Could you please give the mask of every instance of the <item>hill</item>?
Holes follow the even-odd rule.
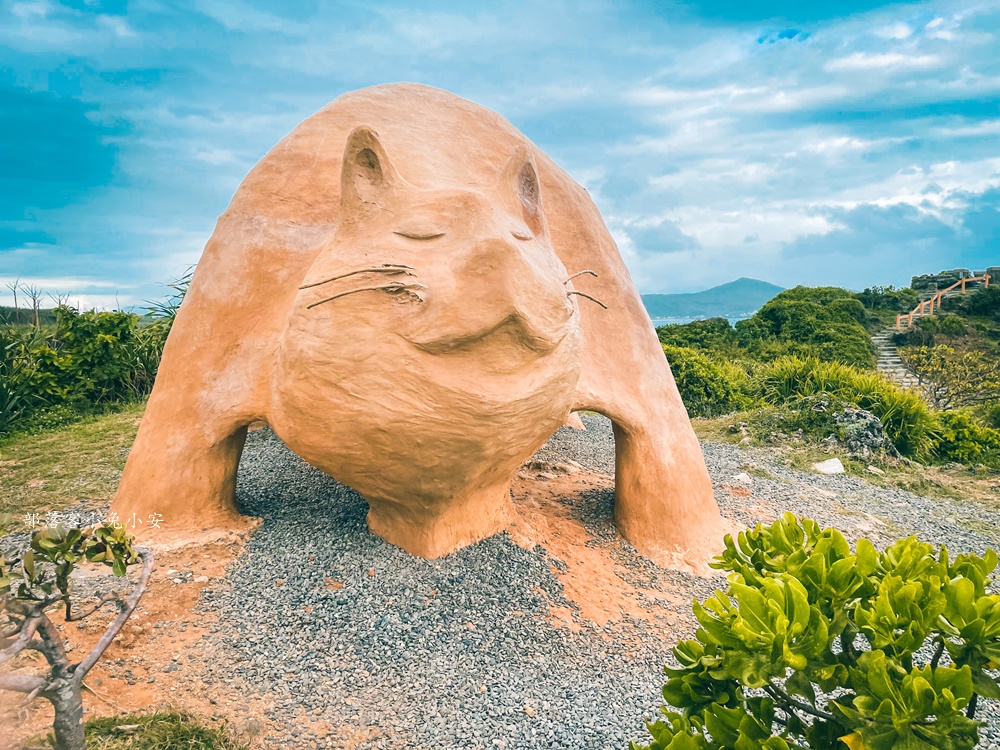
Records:
[[[782,291],[782,287],[766,282],[745,277],[700,292],[681,294],[643,294],[642,300],[651,318],[724,317],[749,316]]]

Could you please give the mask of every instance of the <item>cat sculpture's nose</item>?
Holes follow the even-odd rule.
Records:
[[[535,241],[508,241],[497,237],[480,241],[452,270],[453,284],[436,285],[421,318],[420,328],[410,340],[424,349],[439,351],[472,344],[503,328],[512,329],[523,346],[538,352],[545,352],[556,346],[566,336],[575,314],[575,308],[567,296],[564,281],[568,273],[548,245]]]

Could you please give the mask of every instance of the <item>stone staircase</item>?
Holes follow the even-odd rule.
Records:
[[[892,335],[896,332],[894,328],[886,328],[872,337],[872,342],[876,348],[877,356],[877,369],[888,376],[892,380],[906,388],[919,389],[920,385],[918,377],[908,369],[898,353],[891,339]]]

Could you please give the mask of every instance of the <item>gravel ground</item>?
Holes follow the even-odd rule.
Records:
[[[436,562],[414,558],[367,532],[363,499],[299,460],[267,429],[250,434],[240,468],[238,494],[241,511],[265,520],[234,564],[225,583],[206,590],[204,608],[221,616],[213,637],[221,659],[206,665],[205,681],[221,681],[265,701],[277,734],[270,741],[273,747],[294,748],[624,748],[630,738],[643,738],[643,717],[654,715],[660,702],[661,668],[671,648],[640,619],[603,628],[590,624],[577,631],[550,624],[549,608],[568,605],[543,549],[526,551],[502,534]],[[769,452],[707,442],[703,447],[722,511],[745,524],[772,519],[787,509],[883,543],[909,532],[959,551],[997,546],[1000,513],[981,506],[931,500],[846,477],[827,477],[793,471],[779,464]],[[595,471],[613,474],[614,450],[610,424],[601,417],[585,415],[586,433],[564,428],[540,451],[540,459],[575,461]],[[720,581],[660,570],[627,550],[619,556],[629,578],[666,580],[688,598],[709,596]],[[613,492],[597,491],[582,496],[577,515],[595,536],[606,536]],[[996,703],[985,702],[983,747],[1000,747],[1000,720]],[[747,470],[753,497],[738,500],[726,487]],[[687,636],[688,624],[678,624],[677,636]]]

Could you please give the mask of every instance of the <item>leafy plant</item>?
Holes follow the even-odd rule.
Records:
[[[167,331],[171,327],[179,309],[189,290],[194,274],[194,267],[192,266],[180,277],[165,285],[169,292],[165,299],[147,302],[150,315],[156,320],[165,323]]]
[[[1000,430],[1000,401],[984,404],[980,408],[982,421],[984,425],[995,430]]]
[[[837,361],[863,368],[874,368],[875,355],[866,326],[871,316],[852,292],[834,287],[797,287],[782,292],[765,304],[755,315],[732,326],[724,319],[718,318],[681,325],[667,325],[656,329],[662,344],[710,351],[731,360],[769,361],[781,356],[813,357],[826,361]]]
[[[9,340],[0,333],[0,434],[6,431],[40,400],[28,377],[28,362],[19,341]]]
[[[51,702],[54,708],[54,739],[56,750],[83,750],[86,746],[83,722],[82,686],[85,678],[133,612],[146,588],[152,571],[153,557],[149,550],[134,547],[123,525],[107,523],[85,528],[42,528],[32,535],[28,549],[9,558],[0,550],[0,666],[27,649],[40,651],[50,667],[47,674],[0,673],[0,689],[26,693],[29,701],[39,696]],[[142,560],[143,566],[139,581],[126,600],[117,592],[103,595],[83,609],[74,605],[71,578],[72,571],[83,561],[110,566],[115,576],[124,577],[128,567]],[[47,613],[56,607],[62,608],[65,622],[80,621],[112,601],[121,611],[83,661],[71,664],[61,633]],[[10,518],[0,518],[0,537],[6,532]]]
[[[866,327],[867,315],[863,304],[849,291],[834,287],[798,287],[782,292],[768,302],[750,319],[738,322],[735,327],[743,346],[752,353],[769,341],[778,341],[791,345],[793,354],[870,369],[875,366],[875,353]]]
[[[864,538],[852,549],[840,532],[788,514],[775,523],[725,537],[726,549],[712,566],[729,572],[727,589],[693,606],[700,626],[694,640],[680,641],[673,652],[679,666],[666,668],[664,719],[647,725],[652,739],[646,750],[788,750],[794,748],[868,750],[968,750],[978,743],[977,705],[980,699],[1000,700],[1000,686],[990,672],[1000,666],[1000,595],[993,592],[997,553],[950,555],[943,546],[937,549],[910,536],[879,552]]]
[[[898,288],[890,286],[875,286],[867,288],[854,296],[867,308],[874,310],[886,310],[896,313],[908,312],[914,308],[920,300],[919,293],[910,287]]]
[[[1000,359],[981,350],[963,351],[944,345],[929,347],[904,347],[899,350],[899,354],[909,367],[919,375],[929,397],[938,408],[946,409],[990,401],[1000,400]]]
[[[993,467],[1000,468],[1000,430],[990,428],[978,424],[971,414],[963,411],[947,411],[938,415],[939,428],[935,449],[938,458],[944,461],[952,461],[968,464],[978,463]]]
[[[779,405],[791,400],[826,393],[875,414],[881,420],[885,433],[902,455],[918,459],[928,459],[933,449],[937,425],[934,413],[917,393],[900,388],[877,373],[863,372],[840,363],[790,357],[785,357],[761,367],[754,378],[756,388],[761,398],[768,403]]]
[[[993,279],[989,288],[981,289],[975,293],[946,298],[942,302],[942,307],[946,310],[968,316],[988,318],[1000,321],[1000,286],[995,285],[997,280]]]
[[[747,372],[734,363],[723,361],[715,361],[694,349],[663,345],[663,349],[670,365],[676,383],[689,414],[699,416],[715,416],[750,407],[753,401],[748,394],[750,381]]]

